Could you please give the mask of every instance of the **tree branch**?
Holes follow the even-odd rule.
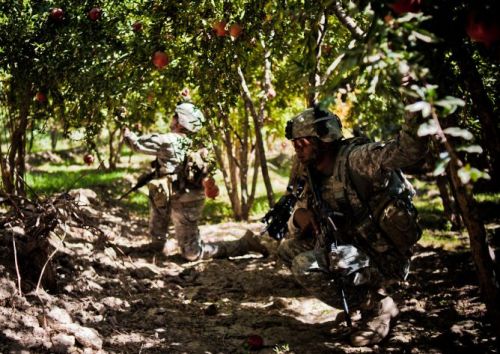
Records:
[[[364,31],[359,27],[355,20],[346,13],[344,9],[340,0],[333,0],[331,7],[336,16],[339,20],[351,33],[354,38],[358,40],[362,39],[365,35]]]
[[[261,40],[261,44],[264,50],[264,94],[260,102],[259,113],[259,120],[262,121],[264,114],[265,106],[268,99],[268,94],[271,87],[271,59],[270,61],[271,54],[271,50],[266,47],[264,40]]]
[[[330,76],[336,69],[342,61],[345,55],[345,53],[342,53],[329,65],[323,76],[320,81],[320,86],[324,85]]]
[[[327,17],[324,11],[321,15],[319,22],[313,23],[313,28],[318,29],[314,31],[316,39],[314,49],[315,47],[314,60],[314,67],[311,71],[309,77],[310,93],[309,91],[308,98],[309,106],[311,107],[317,104],[319,95],[319,91],[318,90],[321,83],[320,70],[320,59],[322,54],[321,51],[322,43],[326,33],[327,21]]]

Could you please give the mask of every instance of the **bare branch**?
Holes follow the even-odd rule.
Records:
[[[309,77],[310,91],[308,98],[309,106],[313,106],[317,104],[318,99],[319,95],[319,87],[321,83],[320,70],[320,59],[322,54],[321,51],[322,43],[326,33],[327,21],[327,17],[323,11],[319,22],[315,23],[313,27],[317,27],[317,31],[315,33],[316,41],[315,45],[314,68],[310,73]]]
[[[258,117],[256,109],[251,97],[251,94],[247,84],[246,81],[245,77],[241,68],[242,67],[238,65],[237,71],[240,78],[240,82],[242,90],[242,94],[243,98],[249,109],[253,117]]]
[[[333,72],[334,72],[341,62],[345,55],[345,53],[342,53],[331,63],[325,72],[322,78],[321,77],[320,85],[324,85],[325,83]]]
[[[348,15],[344,9],[340,0],[333,0],[331,7],[336,16],[339,20],[351,33],[354,38],[359,40],[363,38],[365,35],[364,31],[360,28],[354,19]]]
[[[259,110],[259,119],[262,120],[264,116],[264,112],[266,103],[268,98],[269,91],[271,87],[271,61],[270,59],[271,55],[271,51],[266,45],[265,41],[261,38],[261,44],[264,50],[264,94],[261,100]]]

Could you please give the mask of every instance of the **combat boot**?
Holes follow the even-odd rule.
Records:
[[[158,238],[152,238],[150,243],[143,247],[149,251],[156,252],[161,252],[164,246],[165,240]]]
[[[395,302],[390,296],[386,296],[377,303],[375,308],[372,313],[372,316],[367,319],[361,329],[353,333],[350,338],[352,346],[370,346],[378,343],[384,339],[389,333],[391,319],[395,318],[398,315],[399,311]]]
[[[252,252],[259,253],[266,257],[270,254],[265,246],[261,244],[259,239],[254,234],[251,230],[247,230],[244,236],[237,240],[208,243],[203,246],[203,259],[212,258],[224,258],[242,256]]]
[[[248,252],[253,252],[257,253],[262,254],[263,257],[267,257],[269,254],[269,252],[266,247],[262,244],[261,243],[259,239],[251,230],[247,230],[247,231],[243,237],[239,240],[241,243],[244,249]]]
[[[172,256],[176,254],[180,253],[180,249],[177,240],[169,237],[164,243],[163,247],[162,252],[165,256]]]

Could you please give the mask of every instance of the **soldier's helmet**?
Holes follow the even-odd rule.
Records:
[[[320,109],[316,107],[307,109],[287,122],[285,133],[286,138],[290,140],[306,137],[316,137],[325,142],[332,142],[343,138],[341,121],[338,116],[331,112]]]
[[[194,133],[198,132],[201,128],[204,121],[204,116],[200,109],[190,102],[182,102],[176,106],[175,111],[176,116],[177,114],[179,124],[183,127],[190,132]]]

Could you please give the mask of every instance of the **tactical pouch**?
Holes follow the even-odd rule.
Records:
[[[383,209],[378,223],[374,222],[374,218],[369,215],[362,218],[355,226],[355,230],[362,240],[363,250],[369,253],[377,263],[379,271],[388,278],[405,279],[408,273],[409,267],[409,258],[411,255],[411,248],[420,235],[420,230],[416,222],[416,218],[400,211],[398,206],[400,199],[394,199]]]
[[[359,236],[374,250],[378,253],[383,253],[389,249],[389,244],[377,225],[373,221],[371,214],[365,213],[354,226],[354,228]]]
[[[152,161],[150,165],[155,171],[155,178],[161,178],[167,176],[168,174],[167,170],[165,166],[159,163],[158,159],[156,159]]]
[[[149,197],[154,207],[159,209],[163,208],[167,208],[169,203],[169,196],[168,187],[164,183],[158,182],[160,183],[149,183],[148,185],[149,193]]]
[[[422,231],[417,222],[417,212],[416,210],[411,202],[400,198],[392,198],[384,207],[378,218],[378,225],[396,247],[399,252],[404,255],[407,255],[408,251],[411,251],[412,246],[421,238]]]
[[[362,251],[356,247],[352,245],[340,245],[331,249],[329,255],[329,263],[331,272],[340,273],[341,276],[346,277],[360,270],[369,266],[370,262],[369,257]]]
[[[369,205],[358,217],[359,222],[355,225],[355,230],[367,246],[366,250],[372,249],[383,257],[379,257],[375,254],[380,271],[387,276],[401,279],[405,279],[408,273],[411,254],[413,245],[420,239],[422,231],[418,224],[417,212],[411,201],[413,192],[408,182],[395,171],[386,189],[371,198],[367,204]]]
[[[203,179],[208,176],[212,167],[209,160],[208,151],[205,149],[201,149],[197,151],[193,151],[188,154],[185,162],[184,169],[182,172],[184,181],[186,187],[192,189],[200,189],[203,187],[202,184]]]

